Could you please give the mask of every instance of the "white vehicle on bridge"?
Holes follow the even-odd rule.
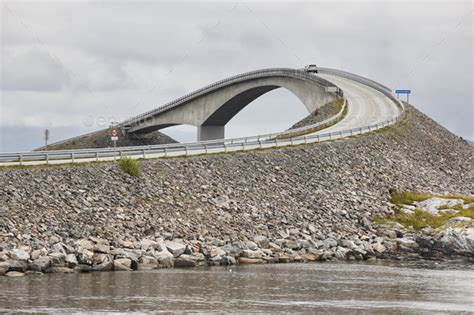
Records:
[[[305,66],[304,70],[306,71],[304,72],[313,73],[318,73],[318,68],[315,64],[311,64],[306,66]]]

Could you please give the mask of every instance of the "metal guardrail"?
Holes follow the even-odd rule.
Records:
[[[158,145],[110,148],[88,149],[43,151],[0,153],[0,164],[22,164],[29,161],[49,163],[64,161],[74,162],[78,160],[89,161],[119,158],[125,156],[140,158],[161,157],[207,153],[212,153],[261,148],[266,148],[317,142],[336,139],[360,134],[386,127],[399,121],[404,115],[404,106],[391,92],[388,88],[369,79],[342,71],[323,68],[321,73],[331,74],[347,78],[367,85],[382,93],[394,101],[401,109],[400,114],[379,123],[346,130],[322,134],[316,134],[292,137],[288,139],[278,139],[278,137],[308,130],[329,122],[325,121],[319,123],[299,128],[276,133],[246,137],[212,140],[189,143],[177,143]],[[337,119],[335,115],[327,120]]]

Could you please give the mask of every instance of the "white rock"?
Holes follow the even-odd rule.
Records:
[[[177,242],[171,241],[165,241],[165,245],[168,250],[175,258],[179,256],[185,252],[186,246],[183,244]]]
[[[10,250],[10,254],[12,258],[16,260],[20,260],[27,261],[30,257],[29,253],[21,249],[15,249],[11,251]]]
[[[434,215],[438,215],[438,208],[442,206],[446,206],[450,208],[453,207],[458,204],[463,204],[463,200],[461,199],[448,199],[436,197],[434,197],[423,201],[414,203],[416,207],[417,208],[421,209],[430,213]]]

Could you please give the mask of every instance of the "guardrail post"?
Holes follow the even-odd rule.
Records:
[[[350,134],[352,137],[353,133],[353,130],[351,128],[350,130]]]
[[[19,156],[19,164],[20,166],[23,165],[22,160],[23,162],[23,158],[21,154]]]
[[[304,139],[304,143],[307,144],[308,142],[307,141],[307,137],[305,134]]]
[[[48,166],[49,162],[49,156],[47,152],[46,154],[46,163]]]
[[[259,144],[259,148],[262,149],[262,142],[259,138],[258,142]]]
[[[224,152],[227,153],[227,145],[224,141]]]
[[[359,130],[360,134],[362,134],[362,127],[360,127]]]
[[[369,133],[371,130],[371,126],[369,124],[368,129]]]
[[[74,163],[75,160],[74,155],[74,151],[73,153],[72,151],[71,156],[72,163]]]
[[[290,140],[290,144],[293,145],[294,144],[293,137],[291,137]]]
[[[207,154],[208,153],[208,149],[206,144],[204,144],[205,153]]]
[[[332,133],[330,131],[329,136],[329,140],[332,140]]]
[[[278,139],[279,138],[275,137],[275,146],[278,147]]]
[[[188,156],[188,148],[186,144],[185,147],[185,155]]]
[[[146,157],[146,153],[145,149],[142,149],[142,156],[144,160]]]
[[[317,135],[317,142],[320,142],[320,137],[321,136]]]
[[[96,161],[99,161],[99,154],[97,151],[95,155],[96,155]]]
[[[164,147],[164,156],[167,157],[167,147]]]
[[[245,151],[245,142],[240,143],[242,144],[242,150]]]

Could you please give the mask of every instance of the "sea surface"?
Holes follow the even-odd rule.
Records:
[[[0,313],[96,313],[189,312],[245,313],[250,312],[279,313],[291,312],[353,314],[419,314],[474,313],[474,264],[463,262],[390,262],[377,261],[350,263],[334,262],[299,264],[256,265],[183,269],[168,269],[149,271],[121,272],[101,272],[86,274],[54,274],[16,278],[0,277]]]

